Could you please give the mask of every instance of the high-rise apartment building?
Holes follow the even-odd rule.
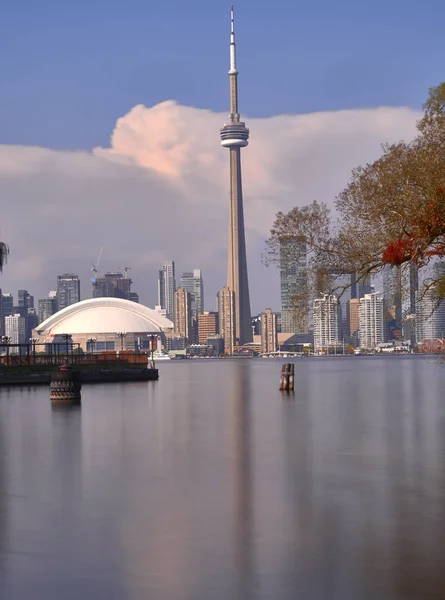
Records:
[[[235,343],[235,294],[227,285],[218,292],[218,305],[219,327],[219,333],[224,341],[224,350],[225,354],[233,354]]]
[[[204,312],[204,288],[202,274],[200,269],[196,269],[191,272],[184,272],[180,280],[180,286],[191,295],[192,309],[192,317],[196,320],[198,320],[198,316]]]
[[[384,341],[383,298],[377,293],[365,294],[364,298],[360,298],[359,317],[359,333],[360,347],[368,349],[374,349],[376,345]]]
[[[347,303],[346,308],[348,325],[349,337],[352,338],[358,338],[359,326],[359,316],[360,298],[351,298]]]
[[[229,74],[230,80],[230,107],[229,120],[220,131],[221,142],[222,146],[228,148],[230,152],[230,197],[229,220],[228,261],[228,272],[227,287],[233,292],[234,310],[234,336],[236,345],[243,345],[252,341],[251,317],[247,265],[244,223],[241,166],[241,148],[248,145],[249,131],[244,122],[241,122],[238,105],[238,98],[235,35],[233,5],[231,11],[230,66]]]
[[[264,353],[272,352],[276,352],[278,347],[277,325],[276,320],[276,316],[269,307],[267,308],[261,316],[261,351]]]
[[[131,291],[132,279],[119,272],[106,272],[103,277],[98,277],[92,280],[93,292],[93,298],[106,297],[112,297],[130,300],[132,292]]]
[[[159,272],[158,285],[158,304],[161,308],[166,310],[166,315],[169,320],[174,321],[174,294],[176,290],[175,269],[175,265],[174,261],[164,261],[162,268]]]
[[[189,344],[193,342],[192,316],[191,303],[191,295],[180,286],[174,293],[174,331],[175,335],[185,339]]]
[[[39,299],[38,304],[38,323],[41,323],[50,317],[57,312],[57,292],[51,291],[46,299]]]
[[[5,334],[9,339],[9,344],[22,344],[26,343],[26,318],[21,316],[18,314],[13,315],[5,316]],[[12,349],[10,353],[18,353],[18,349]]]
[[[69,273],[64,273],[66,274],[59,275],[57,279],[57,292],[58,310],[61,310],[80,301],[80,281],[77,275]]]
[[[296,241],[292,240],[281,243],[280,248],[280,278],[281,300],[281,332],[286,333],[290,333],[307,334],[309,326],[309,308],[308,285],[307,258],[307,249],[305,241]]]
[[[199,344],[207,344],[208,338],[213,337],[217,335],[219,330],[218,323],[218,313],[214,312],[204,312],[198,315],[198,338]]]
[[[313,306],[314,330],[314,351],[319,351],[330,352],[330,348],[339,346],[343,342],[341,331],[342,323],[341,306],[336,295],[324,295],[323,297],[315,299]]]

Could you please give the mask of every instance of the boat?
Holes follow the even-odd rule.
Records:
[[[160,361],[171,360],[171,356],[167,353],[161,351],[157,351],[153,353],[153,359],[156,363],[156,361]],[[148,361],[150,364],[151,358],[151,356],[150,355]]]

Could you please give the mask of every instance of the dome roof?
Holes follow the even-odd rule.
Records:
[[[130,333],[154,333],[162,331],[172,331],[173,323],[158,312],[141,304],[123,299],[105,297],[85,300],[69,306],[59,311],[40,324],[36,329],[39,335],[76,334],[92,334],[125,332]]]

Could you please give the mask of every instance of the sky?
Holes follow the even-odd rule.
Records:
[[[219,145],[219,133],[228,109],[228,63],[229,3],[223,1],[78,0],[74,2],[47,0],[5,0],[0,23],[0,237],[11,246],[11,258],[0,280],[3,292],[25,288],[39,298],[55,287],[57,272],[74,271],[81,277],[84,297],[90,296],[90,268],[103,244],[102,270],[114,270],[125,264],[132,267],[133,288],[145,304],[154,305],[156,298],[156,274],[163,259],[175,259],[178,272],[202,267],[206,289],[206,308],[214,309],[216,290],[225,284],[227,244],[228,155]],[[381,143],[413,138],[416,120],[429,88],[443,81],[443,24],[445,5],[440,1],[378,0],[367,4],[358,2],[237,0],[235,6],[241,111],[251,131],[250,146],[243,151],[244,186],[249,269],[253,312],[279,307],[279,285],[276,270],[262,265],[261,254],[275,213],[317,199],[330,203],[347,183],[352,167],[378,158]]]

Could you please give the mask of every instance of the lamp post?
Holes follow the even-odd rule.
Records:
[[[149,340],[149,349],[151,353],[151,368],[154,369],[155,367],[154,356],[155,344],[157,348],[157,343],[158,335],[148,334]]]
[[[32,345],[33,357],[33,364],[35,364],[36,360],[36,347],[35,349],[36,344],[39,340],[39,338],[34,338],[32,337],[28,340],[30,341]]]
[[[120,337],[121,341],[121,351],[123,351],[124,347],[124,338],[126,337],[127,333],[128,332],[117,332],[116,336]]]
[[[6,346],[6,363],[8,367],[9,365],[9,345],[11,341],[11,338],[7,336],[2,336],[2,341]]]
[[[62,338],[65,340],[66,344],[66,360],[68,363],[69,353],[69,347],[68,342],[71,336],[69,335],[71,334],[62,334]]]
[[[91,337],[86,340],[89,345],[90,352],[93,354],[95,353],[96,347],[97,338]],[[87,352],[88,350],[88,345],[87,347]]]

